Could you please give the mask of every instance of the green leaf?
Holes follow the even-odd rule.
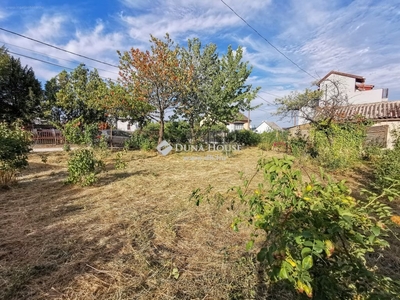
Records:
[[[287,269],[285,268],[283,264],[282,265],[278,276],[282,279],[288,279],[289,276],[288,273]]]
[[[302,261],[302,269],[306,270],[310,269],[313,265],[313,259],[311,255],[307,255],[309,256],[304,257]]]
[[[252,249],[254,244],[254,240],[250,240],[246,245],[246,250],[248,251]]]
[[[379,236],[380,232],[380,228],[377,226],[375,226],[371,228],[372,233],[376,236]]]
[[[303,258],[312,253],[312,249],[308,247],[306,247],[301,250],[301,255]]]
[[[301,236],[296,236],[295,238],[295,242],[299,245],[301,245],[303,242],[303,237]]]
[[[313,247],[314,245],[314,243],[310,241],[306,241],[302,244],[305,246],[309,247]]]

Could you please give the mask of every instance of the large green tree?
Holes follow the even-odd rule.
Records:
[[[243,51],[240,46],[236,51],[229,46],[225,55],[219,58],[215,44],[210,44],[202,48],[200,40],[194,39],[188,41],[188,48],[183,50],[182,59],[186,61],[185,65],[190,66],[192,70],[192,76],[188,90],[181,99],[176,109],[176,113],[181,117],[189,122],[191,129],[192,137],[196,138],[196,134],[200,131],[200,122],[203,126],[210,127],[216,124],[222,124],[234,121],[240,111],[251,110],[251,101],[256,97],[257,93],[260,88],[254,88],[246,82],[252,71],[248,63],[243,61]]]
[[[175,107],[184,93],[190,79],[190,69],[182,65],[183,61],[180,58],[180,49],[170,38],[168,33],[163,41],[151,35],[150,41],[152,45],[150,51],[143,51],[139,49],[132,49],[123,53],[118,51],[120,62],[120,75],[122,83],[134,99],[141,101],[145,101],[154,108],[154,114],[149,115],[160,123],[158,142],[162,142],[164,135],[164,131],[165,117],[167,109]]]
[[[58,84],[57,79],[58,78],[54,77],[46,82],[44,91],[44,95],[43,100],[41,105],[42,111],[42,117],[52,122],[60,123],[62,118],[63,112],[61,108],[57,106],[57,98],[56,96],[60,89],[60,87]]]
[[[106,85],[101,85],[96,91],[95,95],[93,95],[90,105],[95,108],[105,111],[109,117],[117,120],[121,118],[126,118],[133,122],[139,122],[142,126],[148,119],[148,114],[155,109],[146,101],[136,99],[129,93],[128,89],[117,82],[110,80],[108,80]]]
[[[27,123],[31,122],[34,118],[40,115],[40,104],[43,94],[40,82],[35,76],[33,69],[27,66],[23,67],[19,59],[17,59],[9,55],[3,46],[0,50],[0,119],[10,123],[18,119],[19,119]]]
[[[220,62],[218,56],[216,44],[208,44],[203,49],[199,39],[196,38],[188,41],[188,48],[181,48],[182,60],[184,60],[184,65],[192,70],[191,75],[192,75],[191,79],[188,83],[187,90],[175,108],[175,115],[182,118],[187,121],[190,127],[191,139],[195,142],[201,132],[200,127],[201,120],[205,118],[208,106],[208,101],[211,97],[209,88],[213,86],[213,82],[219,74],[220,68]]]
[[[226,123],[234,121],[239,112],[252,109],[251,102],[256,96],[260,88],[253,88],[247,81],[252,71],[248,62],[243,62],[243,47],[239,47],[234,51],[230,45],[227,51],[219,61],[219,68],[216,74],[213,74],[213,77],[205,92],[206,112],[206,123],[213,124],[220,122]]]
[[[58,90],[55,97],[56,97],[55,108],[62,110],[62,117],[64,121],[69,121],[82,116],[84,123],[92,123],[105,120],[105,111],[92,105],[94,99],[98,97],[98,91],[105,90],[106,83],[101,79],[96,69],[92,71],[90,71],[82,64],[69,73],[64,70],[56,76],[56,82],[49,82],[49,97],[52,97],[53,87]]]

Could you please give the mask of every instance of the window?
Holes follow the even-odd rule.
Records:
[[[234,129],[235,131],[240,130],[242,130],[244,128],[244,124],[242,123],[234,123]]]

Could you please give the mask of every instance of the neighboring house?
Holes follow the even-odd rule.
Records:
[[[121,119],[117,121],[117,129],[125,131],[129,131],[132,132],[138,129],[139,127],[137,122],[132,123],[132,121],[128,119]]]
[[[377,143],[378,144],[385,148],[393,148],[393,138],[391,132],[395,129],[400,129],[400,101],[383,101],[385,102],[369,103],[344,106],[337,111],[337,112],[341,119],[349,119],[357,115],[362,116],[374,122],[372,126],[367,129],[367,142]],[[291,135],[295,135],[298,131],[303,136],[308,136],[308,132],[310,128],[310,124],[303,124],[299,126],[294,126],[287,129]]]
[[[393,139],[391,131],[395,129],[400,129],[400,101],[384,101],[386,102],[370,103],[345,106],[337,111],[341,118],[349,118],[353,116],[360,115],[368,119],[372,120],[375,124],[368,128],[367,135],[367,141],[376,142],[386,148],[393,148]]]
[[[231,132],[241,130],[246,129],[244,130],[248,130],[250,129],[250,125],[248,117],[247,117],[243,114],[239,112],[236,117],[235,120],[226,125],[230,133]]]
[[[317,85],[323,93],[323,97],[328,100],[332,93],[336,92],[335,85],[339,88],[340,92],[343,96],[347,96],[349,105],[351,105],[384,102],[388,101],[388,88],[374,89],[375,85],[367,84],[365,82],[365,78],[361,76],[352,74],[335,71],[331,71],[316,83]],[[300,125],[308,122],[299,113],[299,119],[298,124]]]
[[[282,131],[282,128],[277,125],[276,123],[272,122],[263,121],[255,130],[256,133],[270,132],[273,131]]]

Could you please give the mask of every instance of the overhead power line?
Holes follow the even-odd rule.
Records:
[[[55,66],[67,69],[73,70],[73,68],[71,68],[63,66],[53,63],[36,58],[32,57],[22,54],[14,52],[8,50],[7,53],[9,53],[17,55],[28,58],[34,60],[49,64]]]
[[[67,50],[61,48],[32,38],[15,32],[2,28],[0,28],[0,30],[19,36],[36,42],[56,49],[64,52],[68,53],[87,59],[110,66],[118,68],[118,66],[102,61],[92,58]]]
[[[269,105],[273,106],[277,106],[276,105],[268,101],[262,97],[258,95],[256,96],[261,99]]]
[[[11,51],[8,50],[7,53],[9,53],[24,57],[30,59],[35,60],[40,62],[45,63],[62,68],[71,70],[75,70],[73,68],[67,67],[50,62],[36,58],[26,55],[18,53]],[[99,75],[99,77],[108,80],[112,80],[110,81],[116,82],[116,81],[109,78],[104,77]]]
[[[8,45],[26,50],[36,53],[37,53],[46,57],[55,59],[62,60],[73,63],[84,63],[76,60],[70,60],[54,56],[49,55],[38,51],[32,50],[27,48],[12,44],[4,42],[5,41],[0,41],[0,44],[3,44]],[[95,67],[85,64],[85,66],[102,71],[118,75],[118,73]],[[9,50],[8,52],[10,52]]]
[[[260,33],[252,26],[242,17],[231,7],[223,0],[220,1],[226,6],[238,17],[250,28],[258,35],[263,39],[272,47],[279,53],[283,56],[294,65],[303,72],[310,76],[311,77],[317,80],[317,78],[298,65],[298,64],[291,59],[275,46],[266,38]]]

